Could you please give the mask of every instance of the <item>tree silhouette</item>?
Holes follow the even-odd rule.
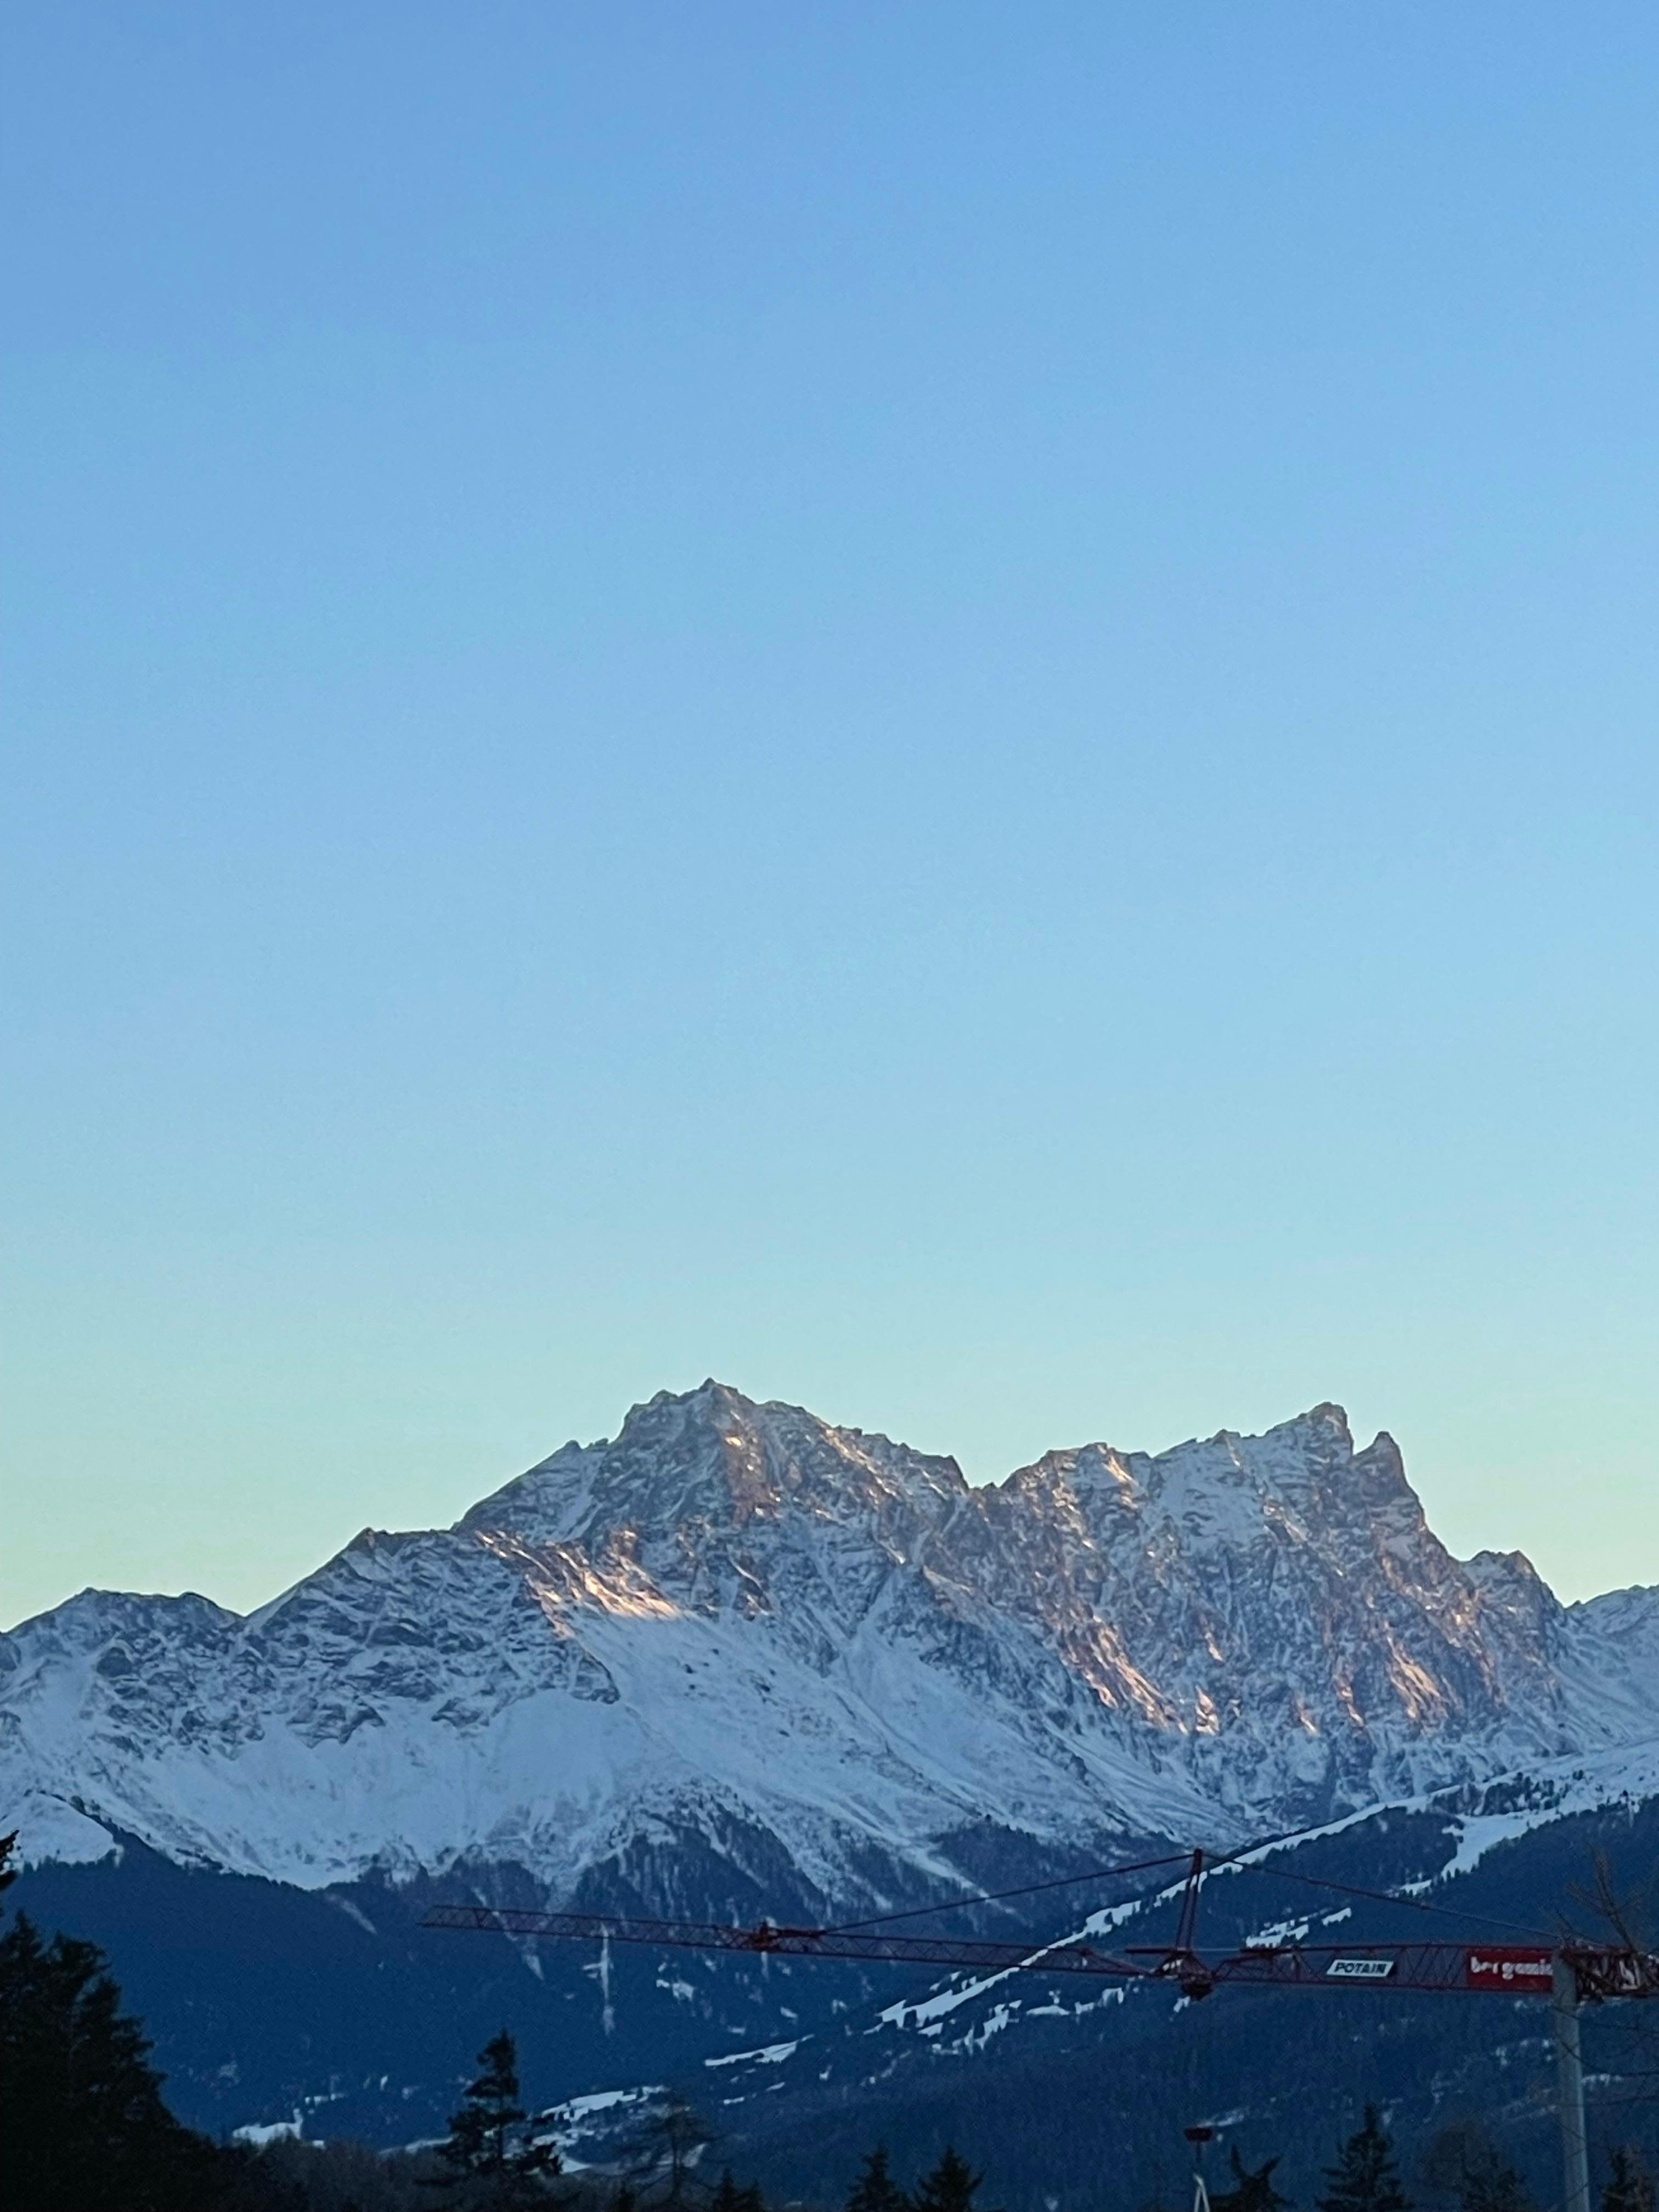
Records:
[[[646,2122],[640,2136],[633,2176],[645,2191],[660,2191],[659,2203],[677,2207],[686,2202],[692,2171],[703,2148],[714,2139],[714,2132],[684,2097],[674,2094]]]
[[[520,2102],[514,2039],[505,2028],[478,2053],[479,2075],[466,2088],[462,2104],[450,2118],[448,2138],[438,2148],[438,2155],[452,2171],[439,2184],[450,2191],[449,2203],[456,2207],[514,2206],[538,2203],[545,2195],[545,2184],[561,2170],[558,2154],[551,2145],[533,2142],[525,2124],[527,2116]]]
[[[1325,2172],[1326,2193],[1316,2201],[1319,2212],[1412,2212],[1411,2203],[1402,2186],[1391,2143],[1375,2105],[1365,2106],[1363,2126],[1343,2144],[1335,2164]]]
[[[441,2152],[448,2162],[471,2173],[501,2173],[507,2166],[511,2130],[526,2117],[518,2100],[520,2094],[514,2038],[504,2029],[477,2054],[482,2072],[467,2087],[463,2104],[449,2118],[450,2136]]]
[[[1291,2202],[1277,2190],[1271,2178],[1280,2159],[1277,2156],[1268,2159],[1256,2170],[1244,2167],[1236,2146],[1230,2148],[1230,2161],[1235,2185],[1230,2190],[1218,2193],[1212,2198],[1212,2212],[1287,2212]]]
[[[1518,2170],[1495,2148],[1482,2141],[1466,2145],[1457,2183],[1458,2212],[1530,2212],[1531,2201]]]
[[[913,2201],[914,2212],[975,2212],[974,2199],[984,2176],[975,2172],[952,2147],[947,2146],[936,2166],[922,2179]]]
[[[182,2127],[165,2107],[140,2024],[119,2010],[119,1993],[96,1946],[60,1934],[46,1943],[28,1917],[21,1914],[0,1938],[0,2129],[5,2138],[5,2202],[32,2212],[86,2212],[92,2205],[118,2204],[124,2212],[186,2212],[235,2203],[246,2177],[246,2162]]]
[[[1655,2212],[1656,2188],[1654,2178],[1643,2160],[1640,2152],[1632,2147],[1615,2147],[1611,2154],[1611,2171],[1601,2196],[1602,2212]]]
[[[846,2201],[845,2212],[911,2212],[908,2198],[891,2176],[886,2144],[878,2144],[866,2157],[861,2172],[853,2185]]]
[[[757,2185],[751,2184],[740,2189],[735,2183],[730,2169],[724,2169],[711,2201],[710,2212],[765,2212],[762,2192]]]

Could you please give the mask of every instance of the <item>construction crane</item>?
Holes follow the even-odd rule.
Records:
[[[424,1917],[422,1927],[756,1955],[953,1967],[989,1976],[1023,1971],[1168,1984],[1194,2002],[1224,1988],[1406,1991],[1549,1999],[1553,2010],[1565,2185],[1563,2212],[1591,2212],[1580,2038],[1580,2010],[1586,2002],[1659,1997],[1659,1955],[1629,1946],[1568,1940],[1552,1945],[1427,1941],[1308,1945],[1297,1942],[1249,1942],[1232,1952],[1206,1955],[1196,1948],[1198,1903],[1207,1866],[1241,1863],[1244,1854],[1213,1863],[1194,1850],[1188,1861],[1175,1936],[1168,1945],[1110,1948],[1077,1939],[1044,1944],[898,1933],[878,1921],[827,1927],[794,1926],[763,1920],[751,1926],[461,1905],[441,1905]]]

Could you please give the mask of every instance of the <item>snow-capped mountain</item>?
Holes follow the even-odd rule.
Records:
[[[33,1858],[93,1859],[123,1832],[174,1860],[314,1888],[381,1875],[515,1869],[546,1896],[570,1897],[602,1871],[664,1909],[723,1907],[740,1895],[853,1900],[959,1883],[988,1834],[1065,1864],[1133,1835],[1222,1843],[1568,1757],[1618,1753],[1659,1730],[1659,1592],[1639,1590],[1563,1608],[1518,1553],[1455,1560],[1431,1534],[1388,1436],[1356,1452],[1341,1410],[1324,1405],[1255,1439],[1225,1434],[1151,1457],[1097,1444],[1051,1455],[996,1486],[969,1488],[954,1463],[712,1383],[633,1409],[615,1442],[567,1445],[441,1532],[362,1535],[295,1588],[245,1619],[203,1600],[86,1593],[0,1638],[0,1806]]]

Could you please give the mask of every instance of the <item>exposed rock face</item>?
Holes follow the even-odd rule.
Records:
[[[396,1875],[469,1863],[521,1868],[548,1893],[569,1894],[591,1870],[701,1839],[708,1860],[819,1899],[884,1896],[951,1870],[951,1838],[988,1819],[1036,1849],[1090,1851],[1129,1832],[1217,1843],[1659,1733],[1659,1594],[1638,1590],[1563,1609],[1518,1553],[1455,1561],[1429,1529],[1390,1437],[1356,1452],[1341,1410],[1324,1405],[1255,1439],[1225,1434],[1152,1457],[1097,1444],[1051,1455],[994,1488],[969,1489],[955,1464],[713,1384],[633,1409],[615,1443],[566,1446],[440,1533],[362,1536],[294,1589],[244,1620],[204,1601],[87,1593],[0,1639],[0,1791],[36,1855],[93,1856],[119,1826],[174,1856],[318,1887],[379,1868]]]
[[[987,1565],[1009,1611],[1036,1613],[1072,1668],[1106,1705],[1175,1736],[1187,1766],[1224,1804],[1295,1815],[1439,1785],[1489,1748],[1505,1763],[1557,1756],[1599,1735],[1592,1715],[1570,1710],[1557,1669],[1563,1610],[1520,1554],[1455,1562],[1429,1529],[1391,1437],[1356,1454],[1340,1408],[1324,1406],[1256,1439],[1224,1435],[1152,1458],[1096,1446],[1050,1455],[988,1498]]]

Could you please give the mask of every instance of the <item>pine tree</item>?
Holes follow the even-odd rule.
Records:
[[[462,2106],[449,2118],[450,2136],[440,2153],[452,2165],[474,2174],[499,2174],[507,2169],[511,2130],[526,2117],[520,2105],[514,2040],[505,2028],[477,2054],[482,2072],[467,2087]]]
[[[1487,2148],[1470,2159],[1465,2166],[1459,2189],[1459,2212],[1530,2212],[1530,2199],[1517,2169],[1494,2149]]]
[[[1464,2121],[1442,2128],[1431,2140],[1420,2167],[1423,2186],[1438,2197],[1453,2199],[1461,2212],[1530,2212],[1530,2199],[1519,2172],[1495,2148],[1479,2124]]]
[[[635,2156],[635,2176],[644,2191],[661,2191],[660,2203],[677,2209],[685,2202],[694,2166],[703,2148],[714,2139],[714,2131],[684,2097],[673,2094],[642,2129]]]
[[[923,2179],[914,2198],[914,2212],[977,2212],[973,2201],[984,2177],[975,2172],[953,2148],[947,2146],[937,2166]]]
[[[1617,2147],[1612,2151],[1610,2175],[1602,2192],[1601,2212],[1656,2212],[1656,2188],[1654,2178],[1643,2160],[1639,2151],[1631,2147]]]
[[[48,1944],[21,1914],[0,1937],[0,2134],[3,2134],[6,2202],[33,2212],[85,2212],[91,2205],[119,2204],[123,2212],[192,2212],[192,2208],[230,2204],[239,2195],[247,2163],[184,2128],[167,2110],[140,2023],[120,2011],[120,1995],[96,1946],[59,1934]]]
[[[1275,2155],[1255,2170],[1245,2168],[1236,2146],[1230,2148],[1230,2160],[1235,2185],[1231,2190],[1216,2194],[1212,2200],[1212,2212],[1287,2212],[1291,2202],[1278,2191],[1271,2178],[1280,2159]]]
[[[763,2194],[757,2185],[752,2183],[738,2189],[728,2167],[724,2169],[711,2201],[710,2212],[766,2212]]]
[[[879,2144],[866,2157],[862,2172],[854,2184],[846,2200],[845,2212],[912,2212],[908,2197],[891,2176],[886,2145]]]
[[[550,2145],[535,2143],[529,2138],[517,2071],[515,2042],[505,2028],[478,2053],[479,2075],[467,2087],[462,2105],[449,2118],[449,2136],[437,2151],[453,2177],[440,2185],[450,2188],[452,2204],[511,2206],[534,2203],[544,2194],[544,2183],[560,2171],[559,2157]]]
[[[1364,2110],[1364,2125],[1344,2143],[1334,2165],[1325,2172],[1326,2194],[1316,2200],[1319,2212],[1412,2212],[1411,2203],[1402,2187],[1389,2136],[1382,2127],[1376,2106],[1368,2104]]]

